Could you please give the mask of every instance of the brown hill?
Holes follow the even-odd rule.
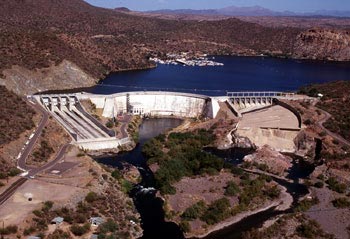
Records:
[[[218,21],[188,21],[170,20],[137,16],[118,11],[94,7],[81,0],[1,0],[0,5],[0,50],[1,54],[0,63],[0,71],[5,79],[3,82],[17,93],[34,92],[40,90],[89,85],[94,83],[88,76],[80,77],[80,71],[75,71],[74,77],[67,73],[63,78],[61,72],[76,70],[76,66],[97,80],[112,71],[146,68],[153,66],[147,59],[152,54],[164,54],[168,52],[191,51],[197,51],[212,54],[229,54],[252,55],[263,53],[274,55],[286,55],[293,56],[295,42],[302,30],[294,28],[272,28],[231,18]],[[45,70],[35,71],[29,78],[24,68],[31,69],[41,69],[51,67]],[[50,83],[49,79],[56,79],[54,83]],[[75,83],[67,85],[67,81]],[[21,66],[13,69],[14,65]],[[65,60],[66,64],[60,64]]]

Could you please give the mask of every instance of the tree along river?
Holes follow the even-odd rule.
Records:
[[[225,95],[227,91],[295,91],[302,86],[314,83],[322,83],[337,80],[350,80],[350,63],[320,62],[291,60],[259,57],[215,57],[215,61],[222,62],[225,66],[209,67],[193,67],[177,65],[160,65],[155,69],[117,73],[112,74],[96,86],[85,90],[92,93],[103,94],[109,94],[118,92],[152,90],[187,92],[202,94],[213,96]],[[142,123],[139,134],[140,138],[139,143],[134,150],[112,157],[98,158],[98,162],[121,168],[121,162],[125,161],[138,167],[142,177],[142,182],[134,187],[130,195],[133,199],[141,217],[144,234],[143,238],[183,238],[183,234],[177,225],[164,220],[164,212],[162,208],[163,203],[161,199],[155,196],[155,190],[144,190],[154,186],[153,174],[148,167],[141,151],[143,144],[148,140],[167,130],[178,126],[183,121],[176,119],[147,119]],[[206,238],[239,238],[242,232],[261,225],[266,220],[280,213],[270,209],[252,216],[248,217],[233,225],[211,234]],[[275,181],[286,187],[288,192],[293,196],[295,204],[299,198],[307,193],[307,188],[297,183],[289,183],[279,180]],[[234,149],[226,152],[212,152],[235,164],[239,163],[247,152]],[[306,177],[312,170],[293,166],[291,174],[295,180]]]

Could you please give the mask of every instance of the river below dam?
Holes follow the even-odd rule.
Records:
[[[147,160],[142,154],[142,147],[146,141],[158,135],[178,126],[183,122],[181,119],[168,118],[159,118],[157,119],[145,119],[140,127],[139,134],[139,143],[132,151],[123,153],[115,156],[101,157],[95,159],[100,163],[114,167],[122,168],[122,162],[130,163],[138,168],[142,177],[141,184],[135,185],[130,194],[134,201],[136,207],[141,216],[142,226],[144,233],[143,239],[159,238],[176,239],[185,238],[179,227],[174,223],[165,221],[165,216],[163,208],[163,203],[162,199],[156,196],[156,190],[152,189],[154,186],[154,180],[152,171],[147,167]],[[234,239],[239,238],[242,232],[261,225],[267,220],[282,213],[269,209],[241,220],[241,221],[207,236],[206,239],[223,239],[230,238]],[[226,151],[220,151],[212,149],[206,149],[207,151],[225,159],[226,162],[230,162],[237,165],[242,162],[242,158],[252,152],[247,150],[233,149]],[[293,196],[294,201],[293,205],[295,206],[298,199],[308,193],[306,186],[296,183],[292,183],[282,180],[274,180],[281,185],[287,188],[287,192]],[[305,176],[302,168],[294,167],[294,179],[298,179],[300,175]],[[289,212],[291,209],[284,212]]]

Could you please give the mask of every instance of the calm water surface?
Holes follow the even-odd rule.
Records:
[[[302,86],[314,83],[321,83],[338,80],[350,80],[350,63],[303,61],[286,59],[282,59],[259,57],[221,57],[215,57],[216,61],[224,63],[224,66],[210,67],[193,67],[178,65],[158,65],[156,69],[115,73],[110,75],[98,85],[88,90],[93,93],[106,94],[119,92],[132,91],[154,90],[188,92],[209,95],[213,96],[218,95],[225,95],[227,91],[295,91]]]

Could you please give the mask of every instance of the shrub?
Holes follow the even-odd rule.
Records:
[[[50,201],[46,201],[45,203],[44,201],[44,204],[42,208],[43,213],[44,212],[48,212],[53,206],[54,202]]]
[[[318,188],[323,188],[324,187],[324,183],[321,181],[319,181],[315,183],[314,186]]]
[[[346,188],[346,184],[342,183],[339,183],[336,178],[332,177],[331,177],[326,181],[330,189],[339,193],[345,193],[347,186]]]
[[[119,228],[117,224],[111,219],[108,219],[108,220],[100,225],[99,228],[98,228],[100,232],[105,234],[109,232],[116,232]]]
[[[281,190],[279,189],[277,185],[276,185],[272,187],[267,190],[264,191],[264,195],[265,195],[272,199],[277,198],[278,198],[281,192]]]
[[[181,221],[179,225],[182,231],[185,232],[189,232],[191,231],[191,227],[189,222],[187,221]]]
[[[337,208],[346,208],[350,207],[350,200],[344,197],[340,198],[338,198],[332,201],[333,206]]]
[[[311,125],[312,123],[313,122],[309,119],[306,119],[304,122],[305,125]]]
[[[229,216],[231,215],[230,208],[230,203],[228,199],[226,198],[223,198],[219,199],[210,204],[208,208],[203,215],[202,214],[201,220],[206,222],[207,224],[211,225],[219,222],[225,219]]]
[[[119,180],[120,178],[121,180],[122,176],[120,170],[116,169],[117,170],[114,170],[111,174],[112,177]]]
[[[132,190],[133,186],[134,185],[130,182],[124,179],[123,179],[121,184],[122,188],[122,190],[124,193],[128,193]]]
[[[306,199],[305,199],[299,202],[297,207],[293,210],[296,212],[304,212],[308,210],[314,205],[318,204],[319,202],[318,198],[314,197],[316,198],[310,199],[312,200]]]
[[[88,223],[86,223],[82,226],[75,224],[73,224],[70,228],[71,232],[76,236],[81,236],[88,232],[90,229],[90,224]]]
[[[233,196],[237,195],[240,191],[239,187],[238,186],[235,182],[231,181],[229,182],[228,183],[225,189],[225,195],[228,196]]]
[[[235,166],[231,168],[231,173],[235,175],[240,176],[244,173],[244,170],[241,168]]]
[[[312,220],[308,221],[310,222],[304,222],[296,228],[297,235],[301,237],[310,238],[317,238],[318,236],[318,235],[322,234],[322,232],[319,225],[316,221]]]
[[[89,203],[91,203],[97,200],[98,200],[99,197],[98,197],[97,193],[93,192],[89,192],[85,198],[85,200]]]
[[[206,209],[206,205],[204,201],[202,201],[202,200],[198,202],[189,207],[182,213],[181,218],[188,220],[193,220],[198,218],[204,213]]]
[[[107,128],[113,128],[114,124],[112,119],[109,119],[106,124],[105,124]]]
[[[0,228],[0,235],[6,235],[13,234],[17,233],[18,229],[19,228],[15,225],[10,225],[4,228]]]
[[[21,170],[20,170],[16,168],[11,168],[9,171],[8,175],[11,177],[18,175],[20,172],[21,174]]]

